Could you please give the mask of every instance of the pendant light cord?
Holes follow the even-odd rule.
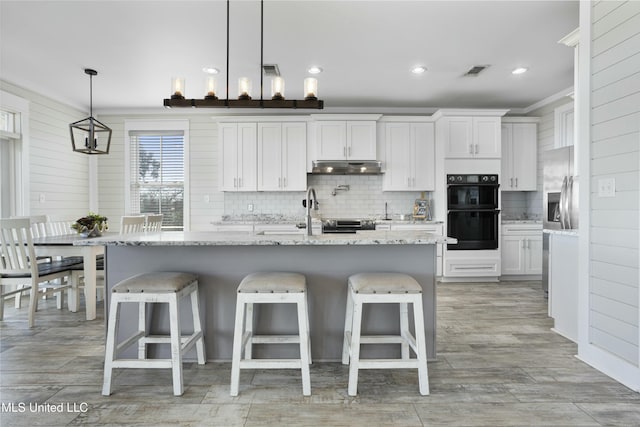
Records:
[[[90,78],[90,115],[91,119],[93,117],[92,108],[92,79],[93,75],[91,74],[89,74]]]
[[[227,51],[226,70],[226,102],[228,106],[229,98],[229,8],[230,0],[227,0],[227,32],[226,36],[227,40],[226,51]]]
[[[260,100],[262,104],[263,98],[263,44],[264,46],[263,39],[263,24],[264,20],[263,15],[263,5],[264,1],[262,0],[261,1],[261,23],[260,30],[261,28],[261,33],[260,37],[261,43],[260,50],[261,48],[260,71]]]

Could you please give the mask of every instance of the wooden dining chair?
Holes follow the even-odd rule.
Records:
[[[144,231],[145,223],[145,219],[146,219],[144,215],[137,215],[133,216],[122,216],[121,220],[121,224],[120,233],[122,234],[139,233]]]
[[[23,287],[16,290],[11,290],[5,293],[0,292],[0,320],[3,319],[5,297],[19,293],[25,290],[30,290],[28,322],[30,328],[34,326],[39,294],[57,294],[71,288],[76,288],[70,268],[74,262],[67,260],[37,262],[31,231],[30,218],[19,218],[17,219],[0,219],[0,290],[7,286],[13,286],[18,285]],[[71,292],[69,298],[75,298],[76,292]],[[75,305],[75,301],[69,301],[69,306]],[[61,283],[56,283],[59,278]]]
[[[148,214],[146,217],[146,221],[145,230],[149,232],[158,232],[162,231],[163,214]]]

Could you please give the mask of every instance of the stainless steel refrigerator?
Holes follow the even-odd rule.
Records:
[[[544,183],[543,188],[543,228],[549,230],[572,229],[578,229],[578,184],[574,169],[574,147],[566,147],[543,152]],[[549,233],[543,233],[543,261],[542,284],[545,295],[548,295],[549,253]]]

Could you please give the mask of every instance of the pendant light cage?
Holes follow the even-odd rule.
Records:
[[[91,155],[98,154],[109,154],[112,132],[110,128],[93,117],[92,104],[92,80],[93,76],[97,75],[97,71],[90,69],[84,69],[85,73],[89,75],[90,79],[90,115],[89,117],[70,124],[70,130],[72,146],[73,151]]]

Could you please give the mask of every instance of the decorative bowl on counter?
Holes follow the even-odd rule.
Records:
[[[78,232],[81,236],[85,238],[92,237],[98,237],[102,235],[102,233],[108,229],[107,217],[97,214],[93,213],[89,213],[89,215],[78,219],[71,227]]]

